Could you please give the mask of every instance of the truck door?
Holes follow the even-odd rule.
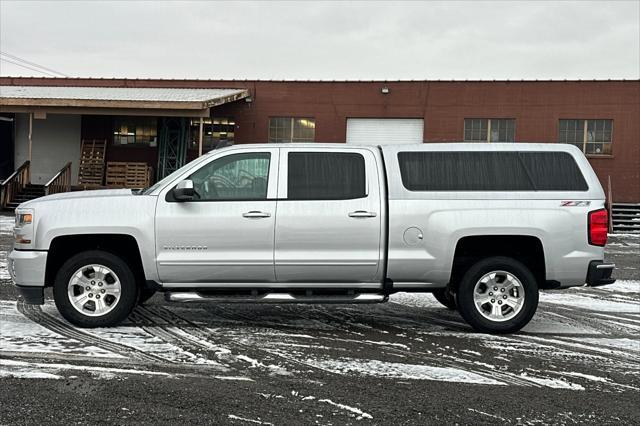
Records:
[[[230,150],[206,163],[186,177],[192,180],[196,195],[195,200],[179,202],[172,199],[171,192],[161,193],[156,212],[156,250],[159,277],[163,283],[270,282],[275,280],[273,257],[277,183],[278,149],[254,149]]]
[[[312,283],[317,282],[370,283],[380,281],[381,237],[382,212],[378,167],[373,152],[367,149],[331,149],[295,148],[281,149],[275,240],[275,257],[276,279],[280,282]]]

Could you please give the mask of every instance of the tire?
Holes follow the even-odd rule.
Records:
[[[64,318],[76,326],[87,328],[114,326],[118,324],[128,317],[138,301],[138,289],[134,274],[126,262],[114,255],[103,251],[95,250],[80,253],[67,260],[59,270],[56,276],[53,288],[54,301],[59,311]]]
[[[138,301],[138,305],[142,305],[144,304],[156,294],[156,290],[144,288],[140,289],[140,293]]]
[[[537,283],[531,271],[522,263],[512,258],[506,257],[490,257],[482,260],[471,266],[462,279],[456,294],[458,309],[464,320],[477,331],[482,333],[503,334],[517,332],[529,323],[536,311],[539,297]]]
[[[444,288],[442,289],[437,289],[432,292],[432,294],[437,301],[450,310],[455,310],[457,306],[454,295],[449,291],[449,288]]]

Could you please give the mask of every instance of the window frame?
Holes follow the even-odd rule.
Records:
[[[158,117],[146,116],[117,116],[113,118],[112,127],[113,128],[111,145],[118,148],[123,147],[152,148],[157,148],[159,143],[160,125]],[[136,141],[137,138],[136,131],[133,132],[133,143],[122,144],[115,141],[121,136],[119,132],[123,123],[131,123],[147,121],[151,122],[151,121],[155,120],[155,135],[154,140],[151,140],[147,143],[141,143]]]
[[[443,151],[398,151],[395,156],[396,164],[398,168],[399,178],[402,188],[410,193],[420,194],[431,193],[451,193],[456,194],[463,193],[467,194],[512,193],[532,194],[533,193],[579,193],[583,194],[591,190],[588,177],[584,175],[579,163],[576,158],[568,152],[560,151],[520,151],[515,150],[507,150],[491,151],[485,150],[479,151],[459,150]],[[504,153],[517,154],[519,164],[520,164],[532,187],[531,189],[455,189],[448,188],[444,189],[413,189],[408,187],[404,177],[401,157],[407,154],[437,154],[435,153],[448,154],[459,154],[468,153],[473,154],[482,153],[497,154]],[[574,163],[584,185],[584,189],[537,189],[530,170],[526,166],[521,154],[546,154],[551,153],[560,156],[565,156],[571,159]]]
[[[516,118],[508,117],[481,118],[477,117],[468,117],[463,119],[463,141],[470,143],[516,143],[516,132],[517,122]],[[507,124],[512,121],[513,125],[513,140],[511,141],[492,140],[491,136],[492,134],[492,121],[503,121]],[[483,132],[482,120],[486,123],[485,130],[486,128],[486,139],[467,139],[467,121],[477,121],[480,120],[481,122],[479,129],[482,134]],[[470,130],[472,132],[476,129],[472,126]]]
[[[329,202],[342,201],[363,200],[371,197],[371,182],[378,181],[378,167],[375,159],[372,153],[368,150],[360,148],[315,149],[306,147],[289,147],[280,149],[280,160],[278,186],[278,201],[303,202]],[[365,192],[363,197],[353,198],[329,199],[294,199],[288,198],[288,163],[289,153],[355,153],[361,155],[364,160],[364,170],[365,174],[364,185]]]
[[[267,143],[284,143],[286,144],[291,143],[311,143],[315,142],[315,134],[316,122],[315,117],[311,116],[268,116],[267,137]],[[276,141],[271,138],[271,121],[276,119],[286,119],[290,121],[288,125],[290,132],[290,139],[287,141]],[[295,140],[294,136],[295,124],[296,120],[308,120],[313,122],[313,138],[309,140]]]
[[[223,133],[232,137],[227,137],[226,142],[231,142],[232,145],[235,141],[235,133],[236,121],[234,117],[228,115],[223,117],[219,116],[207,117],[203,118],[203,154],[214,150],[222,140],[219,139],[219,135]],[[189,125],[189,132],[188,151],[194,152],[198,152],[199,148],[199,118],[191,118]],[[216,131],[214,126],[225,126],[230,127],[225,131]],[[213,135],[217,133],[218,135],[218,140]],[[221,121],[226,121],[226,123],[221,123]],[[211,142],[211,147],[207,146]]]
[[[174,203],[237,202],[260,202],[273,201],[277,200],[278,182],[278,173],[280,162],[280,150],[277,148],[263,148],[257,147],[253,149],[235,148],[226,148],[221,151],[214,151],[196,159],[193,167],[186,169],[170,183],[160,190],[159,195],[167,202]],[[249,154],[251,153],[268,153],[270,156],[270,162],[267,180],[267,194],[266,198],[252,199],[240,199],[194,200],[182,201],[176,200],[173,196],[173,191],[180,182],[191,178],[192,175],[203,168],[209,166],[211,162],[215,161],[228,156],[239,154]],[[207,159],[204,161],[197,161],[202,159]]]
[[[558,143],[563,143],[573,145],[580,149],[583,154],[588,157],[603,158],[608,158],[613,157],[614,137],[613,138],[614,130],[614,119],[596,118],[587,119],[569,118],[558,118],[558,135],[557,139]],[[575,121],[582,124],[582,137],[579,145],[575,142],[561,141],[562,125],[562,121]],[[589,122],[593,122],[595,126],[600,121],[605,123],[610,121],[609,141],[598,141],[590,142],[588,141],[589,127]],[[609,153],[589,153],[585,150],[590,143],[591,145],[600,144],[609,145]]]

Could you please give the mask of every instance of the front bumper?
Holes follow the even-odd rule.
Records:
[[[44,251],[14,250],[10,254],[8,258],[8,267],[10,275],[18,290],[27,303],[34,304],[43,304],[43,292],[45,284],[45,276],[47,256],[48,252]]]
[[[616,281],[614,277],[613,279],[611,276],[615,266],[614,264],[606,263],[606,264],[602,261],[590,261],[586,281],[587,285],[592,287],[601,286],[614,283]]]

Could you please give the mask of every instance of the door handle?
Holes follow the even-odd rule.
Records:
[[[348,213],[349,217],[358,218],[364,218],[375,217],[378,215],[374,212],[371,212],[360,210],[352,212]]]
[[[271,216],[271,214],[267,212],[257,211],[250,211],[242,214],[243,217],[248,218],[267,218]]]

